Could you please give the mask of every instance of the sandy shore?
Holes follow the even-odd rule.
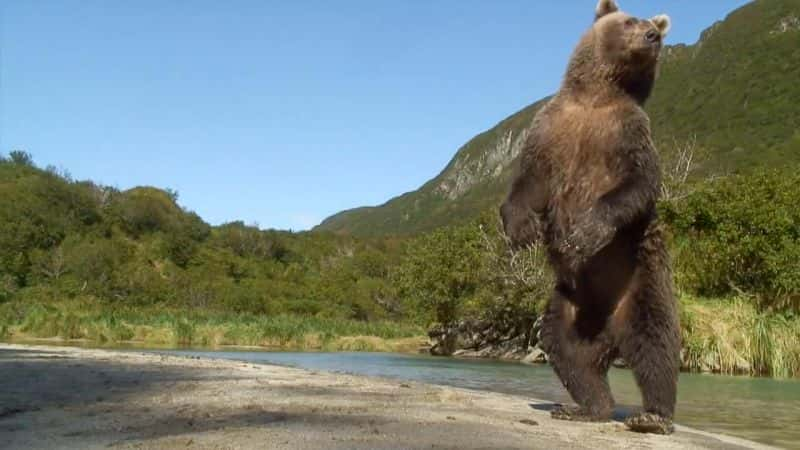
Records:
[[[549,419],[550,403],[528,398],[381,379],[208,359],[197,359],[130,352],[0,344],[0,449],[90,448],[339,449],[542,449],[651,448],[666,449],[707,448],[768,448],[751,442],[679,427],[674,436],[639,435],[626,431],[622,424],[574,424]]]

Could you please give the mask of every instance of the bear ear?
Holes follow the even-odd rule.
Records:
[[[606,15],[619,11],[619,8],[614,0],[599,0],[595,12],[595,21]]]
[[[656,26],[656,27],[660,32],[662,36],[666,36],[670,30],[671,26],[671,20],[669,16],[663,14],[654,17],[649,20]]]

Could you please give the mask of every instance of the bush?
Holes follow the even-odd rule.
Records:
[[[467,303],[480,287],[482,270],[481,245],[477,227],[471,224],[458,227],[441,228],[417,238],[408,245],[406,256],[397,273],[395,280],[402,296],[408,299],[411,310],[421,312],[428,320],[432,319],[440,323],[448,323],[456,320]]]
[[[17,165],[26,166],[34,166],[33,158],[31,154],[27,152],[19,150],[10,151],[8,160]]]
[[[53,174],[30,167],[0,163],[0,236],[0,272],[14,277],[18,285],[23,286],[31,282],[31,253],[36,250],[47,251],[58,245],[70,233],[93,226],[100,218],[94,198],[83,188]]]
[[[190,320],[185,318],[181,318],[174,321],[172,329],[174,342],[177,344],[186,346],[191,345],[195,335],[195,324]]]
[[[275,232],[263,231],[254,226],[248,226],[240,221],[220,225],[215,231],[214,236],[214,240],[217,245],[230,250],[239,257],[251,257],[261,259],[275,259],[280,261],[284,261],[289,251]]]
[[[68,271],[68,276],[74,278],[81,286],[81,290],[86,290],[100,296],[110,296],[114,288],[113,284],[116,274],[120,269],[134,254],[134,249],[127,241],[117,238],[112,239],[72,235],[65,240],[61,247],[63,252],[66,267]]]
[[[51,168],[37,169],[29,155],[20,153],[0,160],[0,303],[30,301],[55,304],[90,297],[116,307],[173,307],[271,315],[292,314],[341,319],[380,320],[387,318],[403,319],[396,296],[388,280],[393,256],[400,252],[396,242],[390,251],[383,240],[365,241],[323,233],[294,233],[261,229],[238,222],[212,228],[195,214],[178,206],[176,193],[151,187],[138,187],[123,192],[84,181],[73,181],[69,175]],[[130,332],[110,326],[94,329],[83,322],[76,328],[71,318],[64,332],[73,335],[79,332],[107,342]],[[159,338],[168,343],[172,337],[166,332]]]
[[[174,203],[171,197],[166,192],[152,188],[140,187],[125,192],[115,197],[114,209],[125,230],[133,236],[139,236],[157,231],[166,231],[175,227],[175,219],[180,210]]]
[[[800,302],[800,207],[800,174],[761,169],[750,175],[735,175],[703,184],[682,201],[662,205],[662,215],[671,228],[674,235],[676,247],[676,266],[681,287],[703,296],[726,296],[739,292],[753,293],[764,307],[782,310],[790,309],[799,310]]]
[[[44,338],[57,337],[60,333],[59,321],[60,313],[55,307],[37,303],[34,307],[27,310],[21,328],[23,332],[39,337],[46,337]]]
[[[546,301],[552,294],[554,284],[552,271],[549,266],[544,246],[539,242],[515,251],[511,245],[510,239],[503,233],[501,220],[494,211],[492,214],[486,215],[478,226],[481,239],[481,254],[484,280],[475,307],[480,313],[489,318],[498,317],[516,317],[518,321],[535,319],[538,314],[542,312]]]
[[[11,300],[14,295],[18,289],[16,281],[12,276],[4,274],[0,274],[0,304]]]

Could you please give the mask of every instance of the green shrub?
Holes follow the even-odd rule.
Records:
[[[102,297],[111,297],[114,287],[114,279],[117,273],[121,268],[134,254],[134,247],[127,241],[118,237],[110,238],[92,236],[70,235],[62,244],[65,263],[68,270],[68,277],[72,277],[81,285],[81,289]]]
[[[16,281],[11,275],[5,274],[0,274],[0,304],[11,300],[13,296],[16,292],[18,288]]]
[[[22,331],[35,337],[46,338],[59,336],[61,330],[59,323],[61,315],[56,308],[39,304],[35,304],[32,308],[26,309],[24,319],[21,327]]]
[[[408,246],[405,258],[396,274],[395,283],[399,288],[401,295],[409,300],[409,306],[412,310],[421,312],[427,320],[434,320],[441,323],[448,323],[457,319],[466,304],[479,288],[481,280],[482,261],[480,257],[481,243],[477,228],[473,224],[465,226],[442,228],[426,234],[412,241]]]
[[[179,345],[191,345],[195,337],[195,324],[190,319],[184,318],[179,318],[173,322],[172,332],[173,331],[174,342]]]
[[[240,221],[224,224],[216,228],[214,235],[214,240],[216,244],[231,251],[239,257],[251,257],[261,259],[273,259],[286,262],[290,251],[282,241],[282,237],[277,232],[260,230],[257,226],[248,226]]]
[[[62,315],[59,325],[59,330],[58,335],[64,339],[79,339],[84,337],[81,325],[81,321],[78,316],[71,312],[70,312],[63,316]]]
[[[745,292],[757,296],[763,306],[774,309],[798,309],[800,301],[800,210],[800,173],[761,170],[749,175],[735,175],[703,184],[682,201],[662,205],[663,216],[672,229],[676,246],[675,261],[682,287],[703,296],[727,296],[737,292]]]
[[[117,343],[131,340],[134,336],[134,332],[132,328],[124,323],[118,314],[112,311],[108,312],[101,311],[99,314],[91,316],[86,320],[86,325],[88,329],[86,337],[93,341],[101,343]]]

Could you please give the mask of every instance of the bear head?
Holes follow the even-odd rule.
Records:
[[[603,86],[617,88],[643,103],[649,95],[656,75],[659,57],[663,45],[663,41],[670,28],[671,22],[667,15],[659,15],[649,19],[642,19],[634,17],[621,11],[614,0],[600,0],[595,11],[595,21],[579,43],[572,57],[565,80],[566,87],[595,93]]]

